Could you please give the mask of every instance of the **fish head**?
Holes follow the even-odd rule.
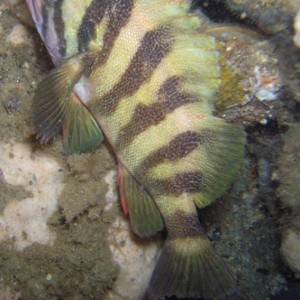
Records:
[[[26,0],[28,6],[34,22],[41,38],[43,41],[48,51],[51,56],[53,63],[57,66],[61,64],[67,58],[65,52],[65,44],[64,39],[60,37],[59,32],[61,24],[57,24],[55,21],[55,13],[60,0]]]

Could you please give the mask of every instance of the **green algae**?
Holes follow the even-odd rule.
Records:
[[[216,115],[223,116],[224,114],[230,107],[242,104],[244,99],[245,95],[244,87],[240,83],[240,79],[234,70],[232,70],[228,67],[226,62],[227,60],[224,54],[223,55],[221,51],[220,57],[221,75],[221,82],[216,98],[217,99],[215,105],[216,111]]]

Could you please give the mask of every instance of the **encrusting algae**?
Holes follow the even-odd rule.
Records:
[[[51,140],[62,131],[64,149],[67,154],[87,151],[99,145],[105,136],[115,152],[119,166],[119,181],[123,210],[128,212],[132,229],[139,237],[147,238],[166,228],[167,238],[147,291],[148,299],[162,299],[167,296],[220,299],[235,293],[235,282],[221,258],[216,254],[202,230],[198,219],[197,208],[203,208],[222,195],[238,171],[243,154],[244,134],[241,128],[213,116],[215,94],[220,84],[219,58],[214,38],[202,33],[199,18],[189,13],[189,1],[101,0],[76,2],[67,0],[54,2],[26,0],[38,30],[56,66],[37,86],[33,106],[33,124],[38,138],[43,142]]]

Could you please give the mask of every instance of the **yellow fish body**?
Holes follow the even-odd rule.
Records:
[[[244,136],[242,129],[213,116],[214,96],[220,82],[218,59],[214,38],[197,32],[201,29],[199,18],[189,13],[189,2],[181,0],[51,0],[26,0],[30,9],[39,32],[57,68],[48,74],[38,85],[33,103],[33,123],[38,137],[44,142],[53,138],[62,130],[65,153],[83,152],[97,146],[103,139],[103,133],[113,147],[119,163],[119,179],[122,202],[129,215],[132,229],[139,237],[149,237],[166,227],[168,235],[163,250],[151,279],[147,293],[148,299],[163,299],[174,295],[178,298],[188,298],[221,299],[234,293],[235,287],[233,278],[223,262],[214,251],[200,226],[196,209],[207,206],[223,193],[236,174],[243,154]]]

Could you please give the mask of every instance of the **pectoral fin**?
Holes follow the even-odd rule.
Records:
[[[61,130],[66,113],[69,108],[69,100],[73,85],[73,82],[79,77],[71,73],[68,64],[59,68],[53,70],[48,74],[44,78],[39,84],[35,92],[33,107],[33,121],[35,133],[42,143],[47,142],[55,137]]]
[[[53,70],[39,83],[35,93],[33,107],[33,121],[35,133],[42,143],[47,142],[52,139],[63,129],[64,141],[64,146],[67,154],[78,152],[83,152],[95,147],[103,140],[103,135],[99,126],[93,117],[84,105],[80,101],[72,91],[74,86],[81,77],[86,68],[90,67],[93,58],[91,53],[75,55],[69,62],[60,67]]]
[[[142,238],[149,237],[153,235],[164,228],[164,223],[161,215],[159,210],[151,196],[148,193],[124,167],[120,165],[119,174],[119,180],[121,196],[123,200],[122,204],[125,212],[128,210],[130,219],[130,223],[133,230],[138,236]]]

